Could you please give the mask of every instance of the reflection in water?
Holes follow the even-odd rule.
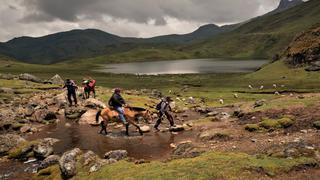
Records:
[[[165,74],[187,74],[210,73],[242,73],[255,71],[255,70],[268,62],[267,60],[233,60],[211,59],[193,59],[189,60],[180,60],[166,61],[144,62],[129,63],[115,64],[110,64],[106,65],[101,69],[96,71],[104,72],[120,74],[120,73],[131,74],[144,74],[148,75]]]
[[[60,154],[64,153],[66,151],[77,147],[85,151],[87,150],[91,150],[98,154],[102,158],[107,151],[114,150],[123,149],[128,151],[129,156],[139,159],[155,160],[160,159],[168,158],[172,149],[171,150],[170,144],[180,142],[180,141],[194,139],[192,131],[181,133],[177,135],[174,135],[169,132],[163,133],[155,133],[151,132],[139,137],[138,132],[131,132],[131,137],[126,137],[121,129],[112,129],[111,134],[107,136],[98,134],[99,127],[92,127],[88,125],[84,125],[74,124],[70,127],[66,127],[64,121],[63,121],[55,125],[50,125],[40,132],[28,137],[29,140],[39,139],[48,137],[52,138],[56,138],[60,140],[54,147],[55,153]],[[132,126],[129,130],[136,130]]]

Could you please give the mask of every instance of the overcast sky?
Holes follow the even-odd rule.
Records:
[[[97,28],[107,32],[122,36],[141,37],[149,37],[159,35],[175,33],[188,33],[196,29],[203,24],[214,23],[220,25],[241,22],[270,11],[276,8],[280,0],[1,0],[0,9],[0,41],[6,41],[15,37],[24,36],[41,36],[57,32],[75,29]]]

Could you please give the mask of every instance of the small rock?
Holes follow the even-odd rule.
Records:
[[[252,142],[256,143],[257,141],[257,139],[251,139],[251,143]]]
[[[208,118],[209,117],[213,116],[217,116],[219,113],[215,111],[207,113]]]
[[[123,159],[127,157],[127,153],[128,154],[126,150],[114,150],[116,151],[111,151],[107,152],[104,156],[105,159],[114,159],[118,161]]]
[[[26,133],[31,131],[31,126],[27,125],[26,125],[22,127],[21,126],[20,131],[22,133]]]
[[[305,133],[305,134],[309,132],[306,130],[300,130],[301,133]]]
[[[140,128],[143,133],[147,133],[151,131],[151,128],[149,126],[145,125],[141,127]]]
[[[71,127],[71,124],[69,123],[65,123],[65,127]]]
[[[177,126],[173,126],[169,128],[169,131],[173,132],[177,132],[184,131],[185,130],[183,126],[179,125],[175,125]]]

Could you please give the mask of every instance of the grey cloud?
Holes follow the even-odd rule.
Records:
[[[165,17],[167,16],[183,20],[202,22],[213,22],[217,23],[232,22],[236,22],[246,20],[256,15],[261,5],[270,5],[270,2],[279,1],[279,0],[229,0],[174,0],[176,1],[170,0],[23,0],[24,5],[33,10],[25,18],[29,22],[33,20],[37,21],[41,20],[46,21],[51,21],[54,19],[58,19],[66,21],[75,22],[80,21],[82,17],[93,17],[97,18],[105,15],[116,18],[127,19],[127,20],[139,23],[146,23],[151,20],[155,20],[155,25],[162,25],[166,24]]]

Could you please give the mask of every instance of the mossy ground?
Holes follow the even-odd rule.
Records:
[[[153,162],[147,164],[137,165],[129,162],[123,161],[103,167],[99,172],[93,173],[88,176],[88,174],[83,172],[79,173],[74,179],[150,179],[210,179],[214,178],[229,179],[235,179],[253,177],[251,176],[259,171],[271,175],[275,175],[287,172],[296,166],[314,163],[314,160],[308,158],[286,159],[267,157],[256,157],[241,153],[229,153],[209,152],[192,159],[178,159],[167,163]]]

